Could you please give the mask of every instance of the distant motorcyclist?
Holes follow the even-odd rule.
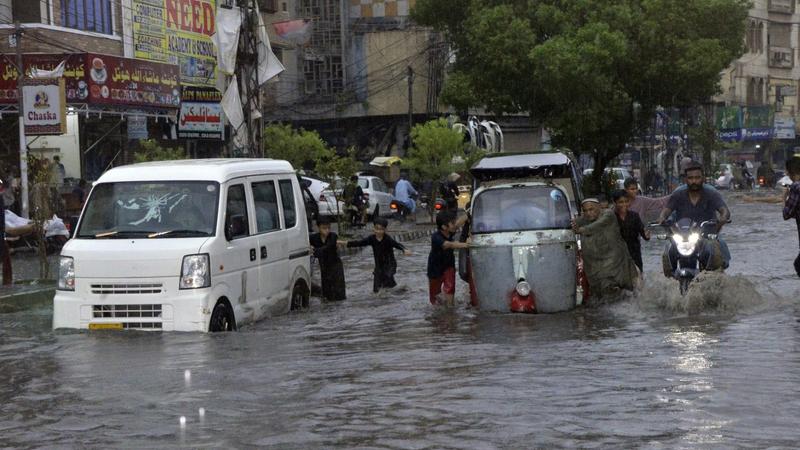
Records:
[[[414,215],[416,208],[416,203],[414,199],[418,194],[411,183],[407,180],[405,175],[401,173],[400,177],[395,186],[394,192],[394,196],[396,200],[406,206],[410,213]]]
[[[670,197],[668,204],[662,211],[658,221],[663,224],[674,211],[678,220],[686,218],[699,225],[704,221],[717,220],[717,235],[730,218],[730,212],[723,198],[716,190],[706,189],[703,184],[703,167],[698,163],[694,162],[687,165],[685,170],[687,189],[677,189]],[[726,243],[721,239],[707,241],[700,255],[700,261],[705,270],[716,270],[728,268],[730,256]],[[664,274],[671,277],[677,267],[679,255],[674,242],[670,240],[663,255]]]
[[[458,203],[459,191],[456,183],[461,176],[454,172],[447,177],[447,180],[440,185],[440,192],[448,210],[457,211],[458,209]]]

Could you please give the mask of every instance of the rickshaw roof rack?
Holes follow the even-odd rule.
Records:
[[[556,151],[549,152],[527,153],[504,153],[489,155],[481,159],[469,170],[476,180],[485,181],[501,178],[506,179],[539,177],[544,178],[562,178],[570,176],[572,161],[566,154]]]

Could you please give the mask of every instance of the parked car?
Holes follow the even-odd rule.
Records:
[[[62,248],[53,312],[53,328],[102,329],[130,329],[176,331],[231,331],[241,325],[308,306],[311,285],[308,231],[299,181],[292,166],[286,161],[247,159],[216,159],[154,162],[123,166],[106,171],[93,187],[78,223],[74,236]]]
[[[633,178],[632,174],[627,169],[619,167],[607,167],[604,171],[604,178],[608,179],[611,174],[613,174],[614,189],[624,189],[624,184],[625,180],[629,178]],[[594,169],[586,169],[583,173],[583,178],[588,177],[592,175]],[[640,192],[642,191],[641,186],[637,181],[637,185]],[[609,179],[609,183],[611,182]]]
[[[339,200],[337,209],[337,201],[330,184],[321,180],[307,176],[301,176],[308,184],[308,188],[317,203],[319,216],[329,216],[334,217],[345,212],[345,205],[343,201]]]
[[[370,175],[358,175],[358,182],[368,200],[368,214],[372,216],[378,216],[387,217],[392,215],[391,203],[394,198],[383,180],[378,177]]]

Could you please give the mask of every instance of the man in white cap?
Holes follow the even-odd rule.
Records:
[[[583,215],[573,220],[573,231],[581,236],[581,247],[584,266],[591,290],[596,295],[602,296],[616,293],[621,289],[633,290],[638,276],[638,270],[628,251],[619,229],[619,226],[613,211],[601,209],[599,202],[596,198],[587,198],[582,203]]]

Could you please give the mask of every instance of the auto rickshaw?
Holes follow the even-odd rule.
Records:
[[[588,290],[582,271],[578,242],[571,228],[571,220],[577,213],[581,198],[581,191],[575,163],[565,154],[560,152],[525,154],[498,154],[485,157],[472,167],[473,185],[469,231],[473,245],[459,261],[461,276],[469,280],[472,305],[482,311],[551,313],[570,310],[582,303]]]

